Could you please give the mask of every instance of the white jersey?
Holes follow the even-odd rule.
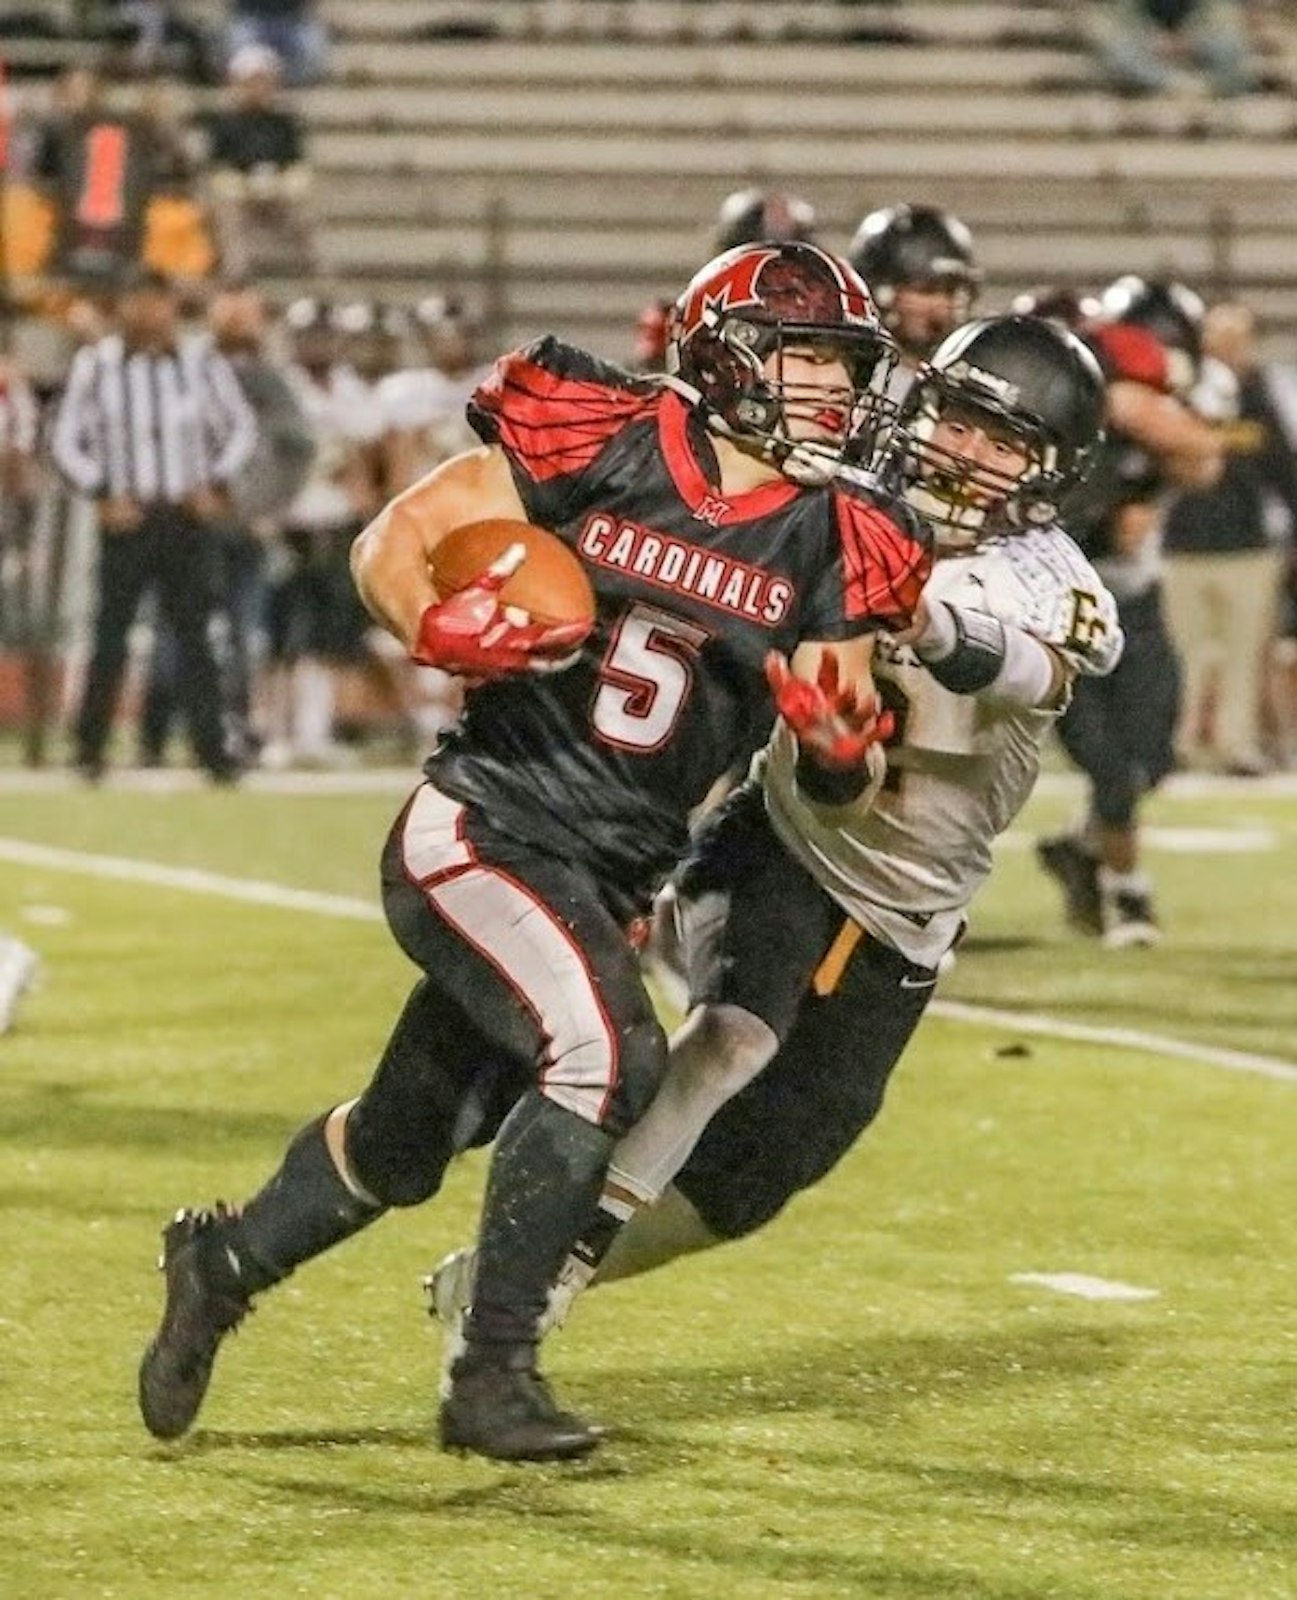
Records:
[[[377,391],[386,431],[415,432],[420,438],[420,450],[428,468],[480,442],[469,426],[465,413],[469,399],[493,369],[487,364],[453,377],[436,368],[402,370],[383,379]]]
[[[781,722],[763,758],[767,806],[774,827],[784,844],[855,921],[918,965],[934,968],[963,927],[968,905],[991,869],[993,841],[1010,823],[1027,799],[1038,775],[1041,745],[1057,711],[1027,710],[996,700],[990,691],[960,696],[940,686],[911,650],[882,635],[878,641],[874,670],[880,693],[897,717],[897,734],[887,753],[886,775],[852,806],[830,812],[805,800],[795,785],[796,743]],[[940,557],[925,588],[925,598],[990,613],[1056,648],[1081,673],[1102,676],[1114,668],[1123,644],[1114,601],[1081,551],[1060,528],[1046,527],[989,541],[967,553]]]
[[[317,449],[308,478],[285,515],[286,526],[297,528],[328,528],[342,526],[354,519],[355,512],[346,490],[337,480],[353,451],[380,438],[382,430],[380,412],[374,392],[349,365],[341,364],[331,368],[323,384],[296,364],[287,370],[287,378],[308,421]]]

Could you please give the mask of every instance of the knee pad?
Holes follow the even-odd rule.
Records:
[[[389,1130],[375,1124],[372,1116],[365,1116],[363,1098],[353,1109],[348,1119],[344,1141],[344,1153],[348,1168],[355,1179],[377,1201],[385,1207],[409,1207],[421,1204],[437,1192],[450,1156],[450,1149],[416,1148]]]

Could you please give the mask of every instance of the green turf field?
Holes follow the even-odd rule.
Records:
[[[511,1469],[443,1456],[430,1446],[436,1347],[421,1312],[418,1273],[472,1231],[482,1166],[467,1160],[430,1207],[393,1217],[271,1295],[223,1355],[200,1432],[178,1447],[153,1444],[134,1414],[134,1367],[158,1310],[157,1227],[177,1204],[246,1196],[306,1116],[359,1088],[411,975],[381,925],[0,860],[0,922],[39,946],[47,978],[0,1049],[0,1504],[0,1595],[9,1600],[313,1597],[856,1596],[895,1600],[1260,1600],[1297,1595],[1297,1080],[934,1017],[922,1031],[875,1131],[836,1175],[757,1240],[588,1297],[548,1356],[563,1399],[616,1425],[617,1435],[585,1465]],[[1110,956],[1062,933],[1051,891],[1022,849],[1009,847],[943,997],[1297,1061],[1297,801],[1255,790],[1155,805],[1154,824],[1249,835],[1265,850],[1153,855],[1170,936],[1163,950]],[[398,796],[115,793],[0,794],[0,842],[19,839],[372,899],[377,852]],[[1144,1301],[1087,1301],[1012,1279],[1028,1273],[1079,1273],[1157,1291]],[[1031,826],[1060,821],[1069,802],[1048,796],[1032,805]]]

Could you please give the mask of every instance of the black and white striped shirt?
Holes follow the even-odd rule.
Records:
[[[172,351],[160,354],[127,351],[121,335],[110,335],[76,353],[53,429],[50,452],[59,471],[82,495],[127,497],[142,503],[178,503],[199,488],[225,485],[247,464],[256,442],[256,422],[231,366],[201,334],[182,339]]]

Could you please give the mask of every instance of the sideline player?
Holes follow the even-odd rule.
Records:
[[[893,378],[892,395],[899,403],[918,369],[956,327],[968,321],[979,292],[982,274],[976,262],[973,238],[967,226],[955,215],[927,205],[902,204],[873,211],[862,219],[848,247],[847,258],[869,285],[885,326],[896,341],[901,355]]]
[[[1126,276],[1100,295],[1098,316],[1077,330],[1095,352],[1107,378],[1107,432],[1090,476],[1065,507],[1067,524],[1115,596],[1127,644],[1121,661],[1109,678],[1082,682],[1059,728],[1061,743],[1088,780],[1087,811],[1079,827],[1038,841],[1037,860],[1062,887],[1068,923],[1116,950],[1153,945],[1161,939],[1151,880],[1140,857],[1139,811],[1143,798],[1172,770],[1179,699],[1179,664],[1163,611],[1161,526],[1168,497],[1178,488],[1210,488],[1224,468],[1221,431],[1193,412],[1183,397],[1195,379],[1201,302],[1190,291]]]
[[[974,322],[950,336],[920,373],[877,464],[882,477],[935,527],[940,553],[911,631],[880,642],[874,673],[897,727],[871,791],[845,806],[827,807],[800,786],[785,728],[780,727],[750,781],[705,823],[676,881],[694,1008],[672,1041],[670,1072],[651,1110],[617,1147],[599,1209],[559,1282],[550,1311],[557,1318],[591,1275],[624,1276],[682,1252],[751,1232],[832,1168],[878,1112],[888,1079],[931,998],[940,960],[962,934],[969,903],[992,868],[992,840],[1009,825],[1034,786],[1042,744],[1078,677],[1111,672],[1122,645],[1114,602],[1081,552],[1054,520],[1058,500],[1081,475],[1097,443],[1104,383],[1090,351],[1070,334],[1035,318],[1007,317]],[[435,1311],[449,1326],[471,1293],[471,1258],[449,1256],[431,1282]],[[780,703],[793,706],[806,690],[793,684]]]
[[[219,1342],[258,1293],[395,1206],[415,1205],[433,1196],[454,1153],[496,1136],[479,1239],[477,1296],[439,1424],[442,1444],[508,1460],[580,1455],[599,1442],[595,1428],[557,1406],[537,1369],[537,1326],[550,1287],[598,1199],[613,1146],[647,1109],[667,1069],[667,1046],[626,932],[687,845],[687,816],[717,777],[763,740],[772,716],[762,662],[770,650],[789,653],[798,678],[814,679],[829,658],[842,670],[844,690],[799,722],[798,780],[810,788],[863,782],[877,725],[867,668],[876,630],[908,625],[930,564],[916,518],[873,489],[825,483],[873,421],[893,355],[864,285],[845,263],[810,244],[741,247],[704,266],[678,300],[667,380],[638,379],[550,338],[502,360],[469,409],[485,448],[453,459],[395,500],[356,541],[354,571],[369,608],[420,660],[482,681],[392,830],[382,862],[385,911],[400,945],[424,971],[364,1094],[315,1118],[293,1140],[277,1173],[244,1208],[182,1213],[165,1231],[166,1313],[140,1368],[140,1402],[146,1426],[161,1438],[182,1434],[199,1410]],[[429,553],[451,528],[487,516],[525,518],[555,531],[582,556],[598,597],[597,631],[568,665],[585,629],[514,622],[496,600],[507,562],[452,599],[440,600],[428,576]]]

